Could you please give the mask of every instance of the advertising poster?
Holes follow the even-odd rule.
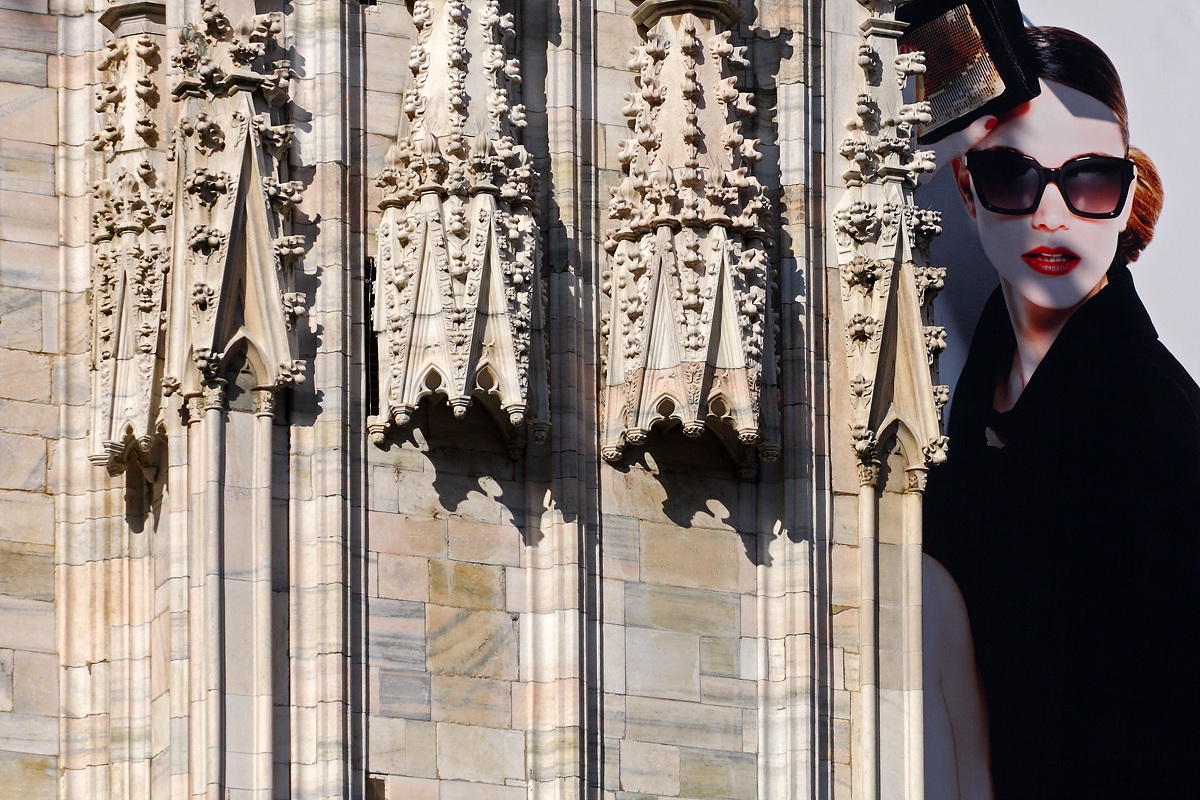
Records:
[[[1200,702],[1195,684],[1200,524],[1194,507],[1200,498],[1200,319],[1200,274],[1192,248],[1200,199],[1200,166],[1189,143],[1195,110],[1190,87],[1200,68],[1200,6],[1173,0],[1116,5],[1074,0],[1021,0],[1027,25],[1066,28],[1088,38],[1111,59],[1124,89],[1127,127],[1110,110],[1116,104],[1087,53],[1053,34],[1038,45],[1069,87],[1050,85],[1029,106],[1001,117],[954,168],[945,163],[917,200],[942,212],[943,235],[933,243],[933,262],[949,271],[936,308],[950,345],[941,358],[941,382],[951,386],[949,463],[931,475],[925,505],[925,550],[947,570],[926,569],[926,656],[936,666],[926,674],[927,797],[1065,798],[1200,797],[1194,754],[1200,743]],[[1149,243],[1125,265],[1126,231],[1135,228],[1148,170],[1122,138],[1154,163],[1162,186],[1162,208]]]
[[[1136,4],[1136,14],[1127,5],[1113,6],[1082,0],[1022,0],[1020,6],[1029,24],[1058,26],[1077,31],[1095,42],[1113,61],[1125,88],[1132,142],[1146,152],[1158,167],[1164,186],[1165,201],[1152,244],[1133,269],[1135,283],[1163,342],[1194,378],[1200,379],[1200,314],[1196,313],[1200,292],[1200,268],[1195,267],[1196,215],[1200,207],[1200,162],[1189,143],[1193,121],[1199,112],[1190,96],[1189,77],[1200,73],[1200,5],[1180,0],[1149,0]],[[951,267],[946,289],[937,300],[938,323],[948,327],[950,345],[940,358],[941,380],[953,389],[983,303],[996,284],[994,271],[969,267],[983,258],[977,235],[964,212],[949,171],[942,169],[934,180],[920,191],[919,202],[939,209],[944,216],[943,235],[933,242],[934,261]]]

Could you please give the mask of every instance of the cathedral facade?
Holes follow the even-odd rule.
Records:
[[[920,527],[925,474],[947,457],[935,360],[946,339],[931,310],[946,273],[927,258],[940,219],[912,202],[917,176],[934,166],[913,135],[929,109],[903,100],[903,87],[924,68],[920,54],[899,52],[896,5],[888,0],[113,0],[0,0],[0,784],[2,797],[74,799],[743,800],[922,798]]]

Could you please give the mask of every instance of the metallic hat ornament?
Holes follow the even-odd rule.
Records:
[[[900,40],[900,53],[924,52],[925,71],[916,77],[917,100],[930,102],[932,121],[919,126],[918,135],[925,145],[964,128],[983,115],[998,115],[1031,99],[1040,93],[1036,65],[1026,38],[1022,15],[1016,0],[919,0],[905,4],[897,12],[897,18],[909,26]]]

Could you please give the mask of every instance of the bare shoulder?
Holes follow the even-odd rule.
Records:
[[[922,560],[923,620],[925,649],[945,653],[962,647],[970,638],[969,624],[965,604],[957,584],[943,565],[931,556],[924,554]]]

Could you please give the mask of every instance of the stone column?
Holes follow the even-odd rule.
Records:
[[[224,380],[213,379],[204,386],[202,432],[203,456],[190,466],[203,474],[203,489],[199,546],[194,554],[194,573],[200,601],[190,617],[192,628],[200,633],[192,639],[199,645],[192,656],[196,671],[192,686],[192,714],[197,736],[192,746],[197,758],[192,765],[192,795],[210,800],[223,800],[226,791],[225,702],[225,649],[226,627],[223,580],[224,576],[225,484],[226,440],[225,436],[226,390]]]

